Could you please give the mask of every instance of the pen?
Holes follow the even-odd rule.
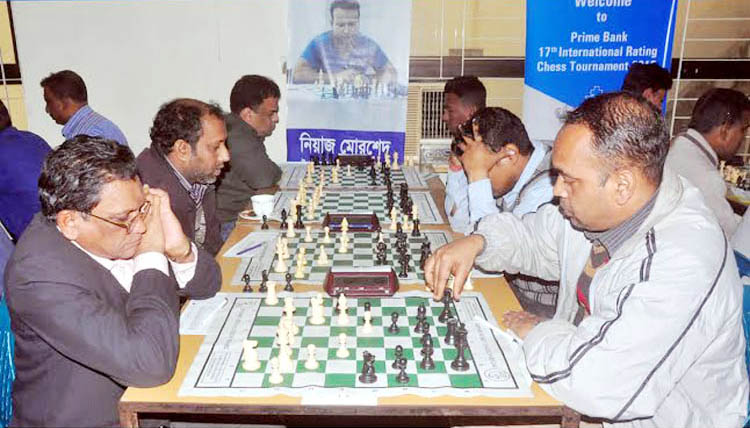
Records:
[[[263,245],[262,241],[261,243],[257,244],[242,250],[237,253],[237,255],[241,255],[248,252],[256,249],[262,246]]]

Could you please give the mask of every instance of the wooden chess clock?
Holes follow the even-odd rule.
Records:
[[[339,294],[343,294],[348,297],[377,297],[392,296],[399,288],[398,280],[396,274],[390,266],[374,266],[376,267],[358,268],[356,271],[351,268],[342,268],[332,267],[327,274],[324,284],[324,290],[331,296],[336,296]]]
[[[322,224],[322,228],[329,227],[330,232],[340,232],[342,220],[346,218],[350,232],[375,232],[381,227],[377,216],[374,212],[369,214],[335,213],[326,213],[325,217]]]

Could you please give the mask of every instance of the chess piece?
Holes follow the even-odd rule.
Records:
[[[311,229],[311,225],[310,227],[309,225],[305,227],[306,231],[306,236],[305,234],[304,242],[312,242]]]
[[[450,345],[454,345],[455,343],[456,332],[458,320],[454,318],[448,318],[447,321],[447,331],[446,335],[444,339],[444,343]]]
[[[320,254],[317,260],[317,264],[320,266],[327,266],[329,263],[329,259],[328,259],[326,250],[324,245],[320,245]]]
[[[399,273],[399,278],[407,278],[408,276],[408,261],[405,255],[402,255],[399,261],[401,268],[400,272]]]
[[[433,344],[430,342],[429,344],[424,346],[422,350],[423,358],[420,364],[420,368],[427,370],[431,370],[435,369],[435,364],[432,356],[434,352]]]
[[[281,384],[284,380],[283,376],[281,373],[279,365],[279,361],[278,357],[273,357],[269,362],[271,368],[271,372],[269,378],[269,383],[274,384]]]
[[[348,177],[352,177],[351,163],[347,165],[347,169],[346,176]]]
[[[341,221],[341,231],[345,234],[347,233],[349,229],[349,225],[348,221],[345,216]]]
[[[451,303],[453,302],[452,295],[452,291],[448,289],[445,289],[443,297],[441,301],[444,306],[442,312],[439,314],[438,321],[442,322],[446,322],[448,319],[453,317],[451,310]]]
[[[291,347],[287,343],[287,345],[280,346],[278,359],[279,361],[279,369],[281,373],[294,373],[294,364],[291,357],[292,353]]]
[[[399,360],[403,357],[403,346],[401,345],[397,345],[394,350],[394,356],[395,358],[393,363],[392,364],[392,368],[397,369]]]
[[[426,321],[426,319],[423,319],[421,324],[420,329],[418,332],[424,334],[429,332],[430,326],[429,322]]]
[[[361,330],[363,334],[371,334],[373,331],[373,327],[371,322],[372,316],[372,312],[370,311],[366,311],[363,316],[364,320],[364,322],[363,326]]]
[[[287,271],[288,267],[285,262],[283,255],[283,251],[280,245],[277,249],[277,261],[274,269],[276,273],[282,273]]]
[[[455,344],[457,351],[457,357],[452,361],[451,366],[454,370],[459,371],[465,371],[469,369],[469,365],[466,359],[465,355],[465,351],[468,346],[467,337],[467,331],[464,324],[461,322],[456,330],[456,337]]]
[[[388,329],[388,332],[394,334],[398,334],[400,330],[398,323],[399,314],[395,311],[391,313],[391,324]]]
[[[325,233],[323,241],[324,244],[327,244],[331,242],[330,235],[329,236],[330,230],[329,226],[326,226],[324,229],[324,233]]]
[[[275,291],[276,283],[273,281],[268,281],[267,286],[268,290],[267,293],[265,300],[265,304],[270,306],[274,306],[278,304],[278,298],[276,294],[276,289]]]
[[[294,227],[292,223],[287,223],[287,228],[286,237],[289,238],[293,238],[297,235],[296,234],[294,230]]]
[[[377,381],[377,377],[375,374],[374,362],[375,358],[373,354],[369,353],[368,351],[364,351],[363,356],[363,362],[362,371],[359,377],[360,382],[367,384],[375,383]]]
[[[421,236],[421,232],[419,228],[419,223],[420,223],[419,219],[416,219],[416,217],[413,221],[413,227],[411,235],[413,237],[417,237]]]
[[[241,279],[244,283],[243,292],[252,292],[252,288],[250,284],[250,277],[246,272],[242,277]]]
[[[407,360],[404,358],[400,358],[398,361],[398,368],[400,371],[398,375],[396,377],[397,382],[402,383],[402,384],[409,383],[410,379],[406,372]]]
[[[342,234],[340,238],[340,243],[338,248],[338,252],[343,254],[348,252],[348,242],[347,238],[345,234]]]
[[[424,333],[422,337],[420,339],[420,343],[421,343],[423,347],[434,344],[433,343],[431,334],[428,332],[429,333]]]
[[[323,300],[322,302],[322,296],[320,297],[311,299],[311,312],[310,323],[314,325],[320,325],[325,322]]]
[[[294,228],[297,229],[302,229],[304,228],[304,224],[302,221],[302,205],[298,204],[296,206],[296,220],[294,224]]]
[[[258,370],[260,368],[261,364],[258,358],[257,350],[254,348],[257,346],[258,342],[254,340],[244,340],[243,345],[243,370],[250,372]]]
[[[260,286],[258,291],[261,292],[267,292],[268,288],[267,287],[268,278],[268,274],[267,270],[262,270],[261,275],[261,281]]]
[[[346,333],[340,333],[339,336],[339,347],[336,352],[336,356],[339,358],[344,359],[349,357],[349,351],[347,348],[347,337]]]
[[[308,356],[306,360],[304,365],[305,369],[313,371],[318,369],[319,365],[318,360],[317,362],[315,352],[317,347],[312,343],[307,345],[307,350]]]
[[[295,271],[294,276],[294,278],[298,279],[302,279],[305,277],[304,270],[304,257],[302,253],[298,253]]]

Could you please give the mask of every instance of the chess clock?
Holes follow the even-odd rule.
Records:
[[[340,165],[343,166],[352,165],[352,166],[361,168],[368,167],[374,164],[374,158],[368,155],[339,155],[338,157]]]
[[[349,232],[375,232],[381,227],[377,216],[374,212],[369,214],[337,213],[326,213],[325,217],[322,224],[322,228],[329,227],[331,232],[340,232],[342,220],[346,218],[348,225]]]
[[[324,283],[324,290],[331,296],[336,296],[341,293],[348,297],[377,297],[392,296],[399,288],[398,280],[396,274],[390,266],[377,266],[371,267],[354,268],[332,267],[327,274]]]

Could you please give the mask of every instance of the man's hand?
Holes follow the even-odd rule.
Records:
[[[159,200],[159,209],[152,205],[152,213],[158,214],[163,232],[164,246],[164,254],[171,260],[178,263],[185,263],[193,260],[192,250],[190,241],[185,234],[178,220],[171,209],[169,195],[164,191],[160,189],[151,188],[147,190],[153,199]]]
[[[164,253],[165,249],[165,242],[161,219],[159,214],[161,210],[161,199],[153,195],[147,185],[144,185],[144,191],[146,199],[151,203],[151,208],[144,220],[146,230],[143,234],[138,248],[135,254],[141,254],[149,252],[153,252]]]
[[[441,247],[426,260],[424,269],[426,284],[433,292],[435,299],[441,299],[447,285],[449,274],[454,274],[454,282],[453,295],[455,299],[459,299],[466,279],[472,268],[476,257],[482,250],[484,246],[484,237],[477,235],[472,235],[467,237],[459,239]]]
[[[525,339],[528,334],[536,325],[545,320],[544,318],[538,316],[525,311],[508,311],[503,316],[503,322],[507,328],[511,329],[517,335],[522,339]]]
[[[461,161],[457,155],[455,153],[451,152],[449,156],[449,167],[452,171],[456,171],[457,172],[462,170],[463,168]]]
[[[477,139],[473,139],[467,136],[463,136],[464,142],[458,145],[464,152],[461,158],[462,163],[467,175],[469,182],[475,182],[487,178],[490,170],[496,162],[500,159],[501,155],[490,150],[483,142],[480,135]]]

